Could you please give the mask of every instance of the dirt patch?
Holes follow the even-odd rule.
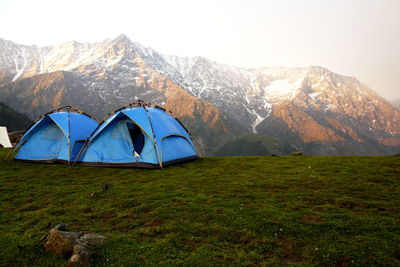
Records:
[[[280,241],[282,245],[282,249],[283,263],[286,265],[294,264],[298,264],[302,262],[302,258],[298,250],[298,246],[293,240],[285,238],[284,238],[280,240]]]
[[[144,224],[144,226],[156,227],[162,225],[163,223],[163,222],[159,220],[154,220],[156,221],[147,222],[149,223]]]
[[[100,218],[105,219],[107,219],[115,217],[116,216],[112,213],[114,212],[108,211],[104,211],[106,212],[103,212],[101,216],[100,217]]]
[[[324,209],[321,207],[315,207],[313,210],[317,212],[320,212]]]
[[[321,223],[325,222],[326,220],[317,215],[305,215],[300,218],[300,220],[304,222]]]
[[[344,261],[342,261],[342,260],[338,262],[337,265],[339,267],[346,267],[350,265],[348,262]]]

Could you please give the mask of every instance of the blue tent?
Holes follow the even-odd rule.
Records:
[[[23,135],[15,148],[18,152],[14,159],[21,160],[50,163],[59,161],[69,163],[75,161],[76,157],[85,141],[98,125],[96,119],[75,108],[67,106],[42,115],[36,119],[34,123]]]
[[[197,152],[190,136],[186,129],[179,121],[168,114],[162,108],[139,101],[124,107],[109,114],[106,118],[92,134],[77,159],[84,165],[95,166],[118,166],[152,168],[161,168],[166,165],[198,158]]]

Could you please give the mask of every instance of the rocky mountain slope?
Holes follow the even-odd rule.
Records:
[[[174,78],[175,70],[167,64],[159,54],[136,43],[131,42],[126,36],[122,35],[115,39],[95,44],[83,44],[72,42],[54,47],[35,47],[19,46],[9,41],[1,40],[0,44],[2,60],[0,80],[0,100],[6,103],[33,118],[42,113],[64,105],[72,105],[80,108],[101,119],[110,111],[139,99],[163,106],[175,116],[183,120],[193,131],[194,137],[203,154],[210,154],[221,142],[234,136],[233,131],[237,126],[229,121],[214,104],[195,97],[182,87]]]
[[[248,69],[217,63],[202,57],[180,57],[163,55],[130,40],[124,34],[114,39],[92,44],[73,42],[48,47],[26,46],[0,39],[0,100],[31,117],[63,105],[75,105],[100,118],[113,109],[139,99],[163,106],[184,122],[191,131],[203,154],[210,155],[224,143],[238,136],[248,133],[258,133],[280,138],[297,149],[314,154],[385,154],[400,151],[400,112],[389,103],[353,77],[348,77],[333,73],[322,67],[289,68],[283,67]]]
[[[391,102],[392,105],[399,110],[400,110],[400,98],[398,99],[396,99],[392,101]]]

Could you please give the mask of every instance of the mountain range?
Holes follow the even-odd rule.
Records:
[[[0,38],[0,101],[32,119],[40,114],[64,105],[72,105],[84,110],[100,119],[114,109],[139,99],[162,106],[183,122],[191,132],[195,142],[203,155],[212,155],[224,144],[246,134],[255,133],[280,139],[295,149],[316,155],[374,155],[400,153],[400,111],[356,78],[340,75],[318,66],[300,67],[268,67],[249,69],[218,63],[203,57],[184,57],[165,55],[130,40],[125,34],[96,43],[80,43],[75,41],[53,46],[40,47],[17,44]]]

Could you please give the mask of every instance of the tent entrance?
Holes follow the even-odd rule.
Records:
[[[126,123],[130,136],[133,146],[133,150],[134,148],[133,154],[135,154],[135,152],[139,155],[140,155],[143,149],[145,142],[145,138],[140,128],[136,124],[132,123]]]

